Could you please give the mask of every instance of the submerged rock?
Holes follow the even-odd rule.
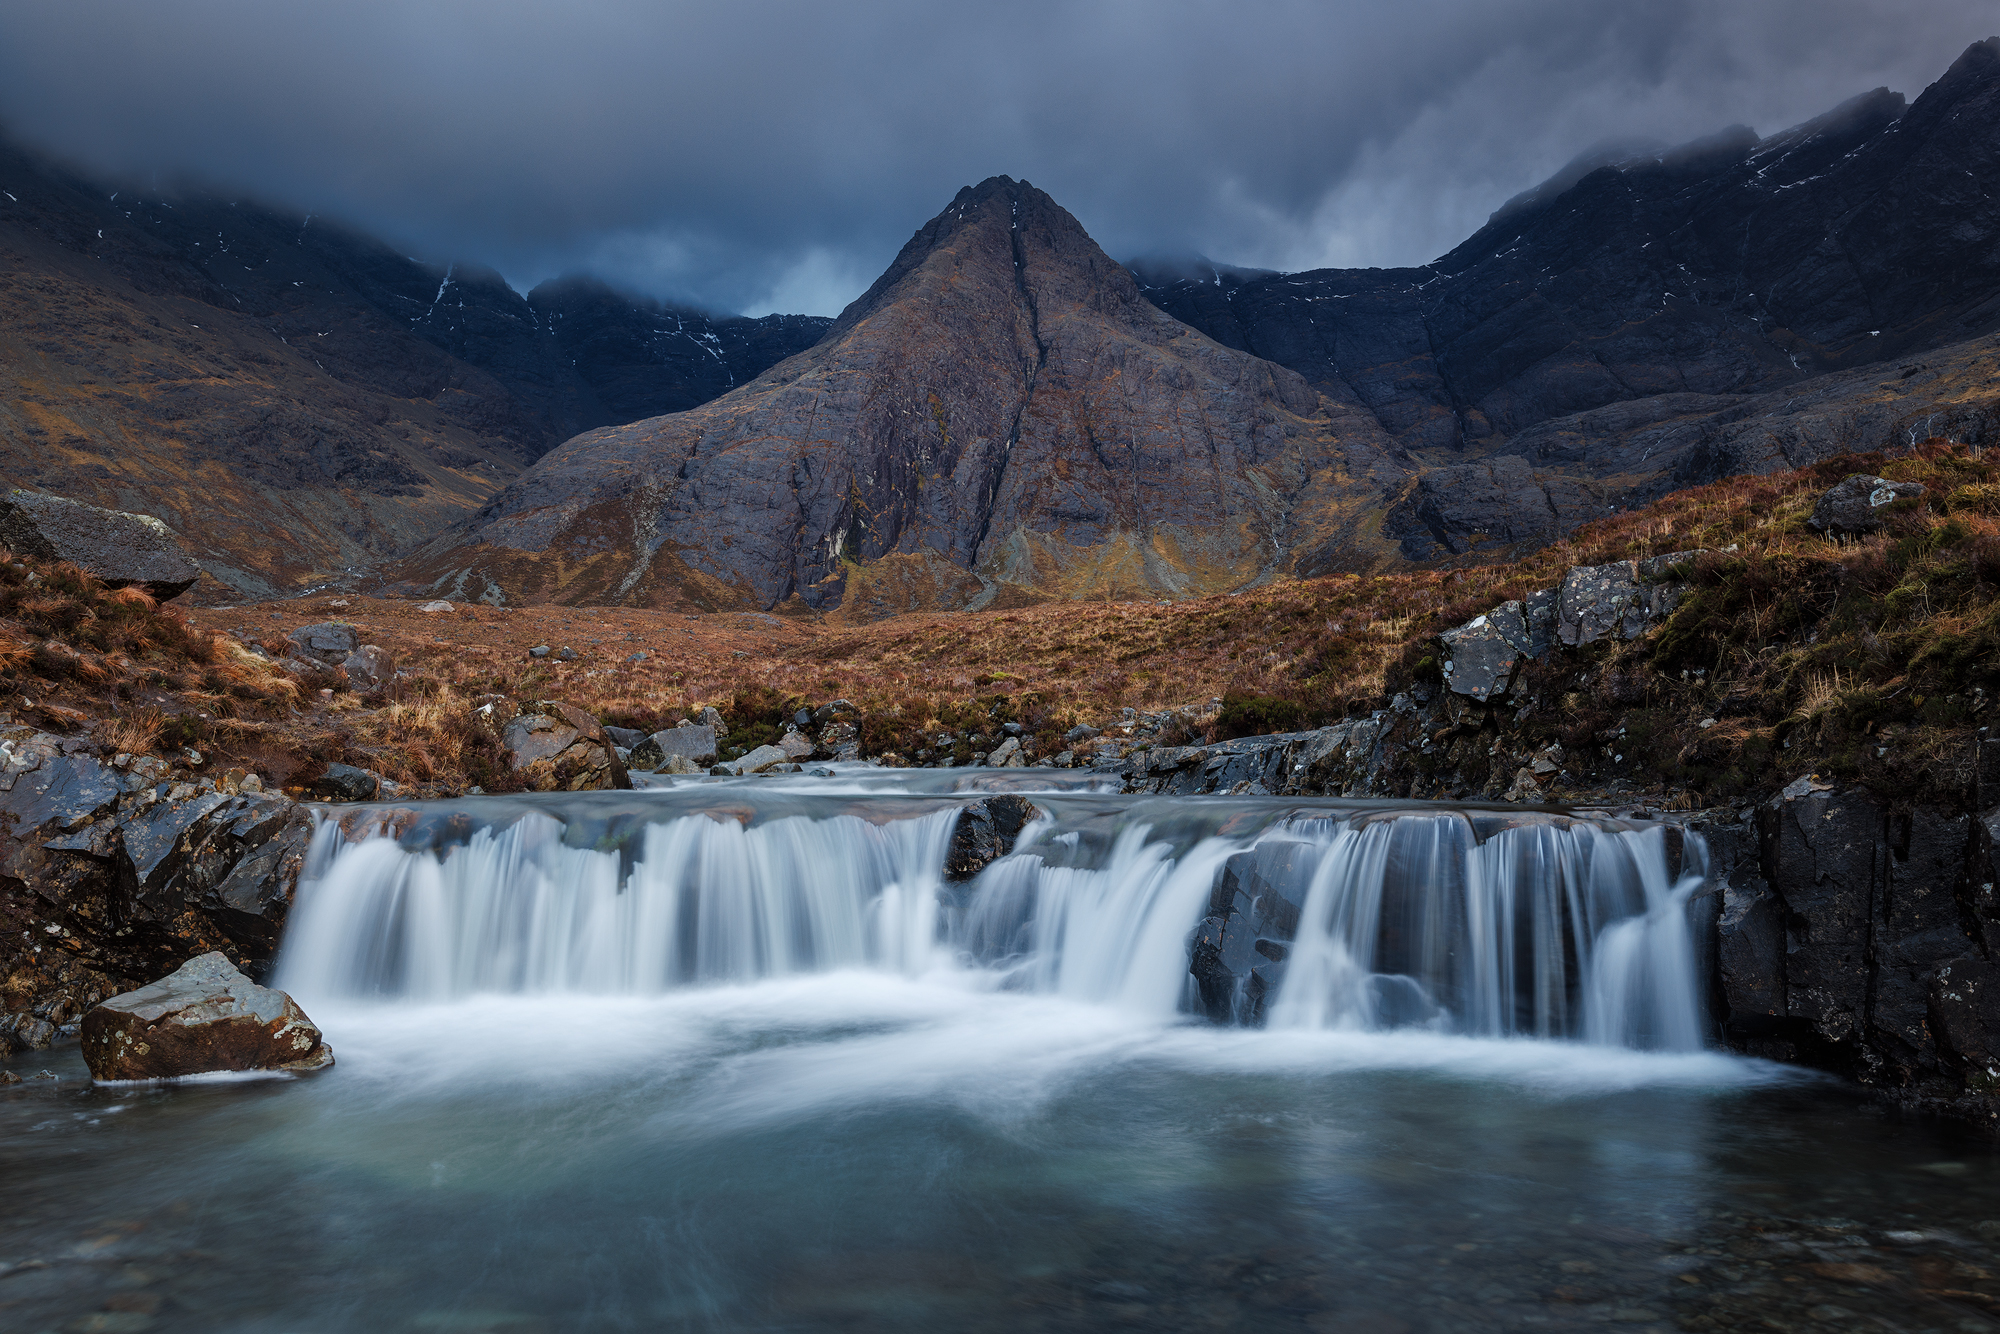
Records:
[[[39,559],[69,561],[113,587],[139,586],[159,600],[173,599],[193,585],[202,572],[171,529],[152,516],[107,510],[52,495],[15,489],[0,500],[0,542],[18,553]]]
[[[107,1081],[165,1078],[208,1072],[262,1070],[311,1071],[331,1066],[335,1060],[320,1031],[286,993],[257,985],[235,968],[221,952],[210,952],[190,961],[165,979],[97,1005],[82,1020],[82,1050],[94,1080]]]

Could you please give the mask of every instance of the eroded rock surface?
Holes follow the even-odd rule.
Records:
[[[197,957],[157,983],[117,996],[93,1008],[82,1020],[82,1052],[95,1080],[114,1081],[170,1078],[208,1072],[264,1070],[306,1072],[330,1067],[335,1060],[320,1031],[286,993],[256,985],[217,951]]]
[[[104,509],[58,496],[16,488],[0,499],[0,545],[32,558],[73,563],[113,587],[138,586],[162,601],[177,597],[199,580],[201,570],[181,541],[165,523],[151,516]]]

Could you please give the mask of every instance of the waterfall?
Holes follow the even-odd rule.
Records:
[[[710,810],[665,797],[615,827],[581,818],[591,793],[475,819],[459,812],[417,834],[391,820],[323,822],[308,858],[279,965],[279,984],[306,996],[446,999],[484,993],[643,993],[842,969],[962,974],[972,982],[1122,1007],[1168,1020],[1185,1013],[1275,1029],[1431,1029],[1477,1036],[1560,1038],[1665,1050],[1698,1050],[1704,1029],[1698,961],[1686,903],[1705,881],[1706,852],[1698,837],[1663,827],[1579,816],[1217,799],[1150,801],[1074,793],[1035,796],[1044,813],[968,886],[946,885],[941,875],[963,799],[789,797],[762,810],[752,798]]]

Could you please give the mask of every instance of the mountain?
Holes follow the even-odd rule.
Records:
[[[259,595],[338,577],[408,549],[470,512],[555,443],[595,426],[699,405],[817,340],[831,321],[806,317],[722,318],[636,299],[575,278],[544,284],[523,299],[492,272],[459,264],[438,269],[328,222],[199,191],[164,193],[85,179],[17,145],[0,141],[0,481],[157,516],[189,536],[210,572],[240,591]]]
[[[1436,470],[1384,526],[1413,560],[1505,544],[1510,525],[1543,526],[1558,497],[1590,484],[1621,504],[1739,472],[1796,466],[1844,449],[1884,448],[1914,431],[1990,439],[2000,418],[1976,381],[1939,386],[1923,395],[1877,393],[1878,376],[1842,374],[1888,361],[1915,375],[1945,347],[1953,364],[1978,362],[1976,343],[2000,327],[2000,38],[1975,44],[1913,104],[1881,88],[1769,139],[1740,126],[1674,150],[1600,148],[1502,207],[1478,233],[1430,266],[1398,270],[1329,270],[1248,277],[1218,265],[1179,274],[1155,262],[1137,265],[1149,300],[1218,341],[1295,369],[1329,397],[1366,408],[1393,437]]]
[[[1366,526],[1409,474],[1373,415],[1329,400],[1288,369],[1214,341],[1159,311],[1067,212],[1034,186],[1001,176],[961,191],[812,348],[702,408],[584,434],[549,454],[489,502],[465,531],[444,537],[403,567],[413,585],[457,597],[751,607],[844,605],[867,614],[1010,599],[1184,595],[1232,588],[1315,561],[1365,565],[1394,555]]]

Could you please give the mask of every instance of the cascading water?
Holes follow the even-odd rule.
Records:
[[[954,968],[989,984],[1167,1016],[1186,1010],[1278,1029],[1378,1029],[1415,1026],[1479,1036],[1576,1037],[1599,1043],[1683,1051],[1701,1047],[1703,1023],[1687,901],[1705,877],[1700,839],[1662,828],[1580,818],[1286,803],[1140,801],[1072,792],[1035,795],[1045,814],[969,886],[946,886],[941,875],[963,797],[792,799],[771,810],[743,798],[722,809],[691,788],[653,798],[617,835],[582,835],[560,807],[518,809],[418,835],[325,823],[315,841],[280,965],[280,983],[304,996],[445,999],[481,993],[645,993],[855,968],[913,975]]]

